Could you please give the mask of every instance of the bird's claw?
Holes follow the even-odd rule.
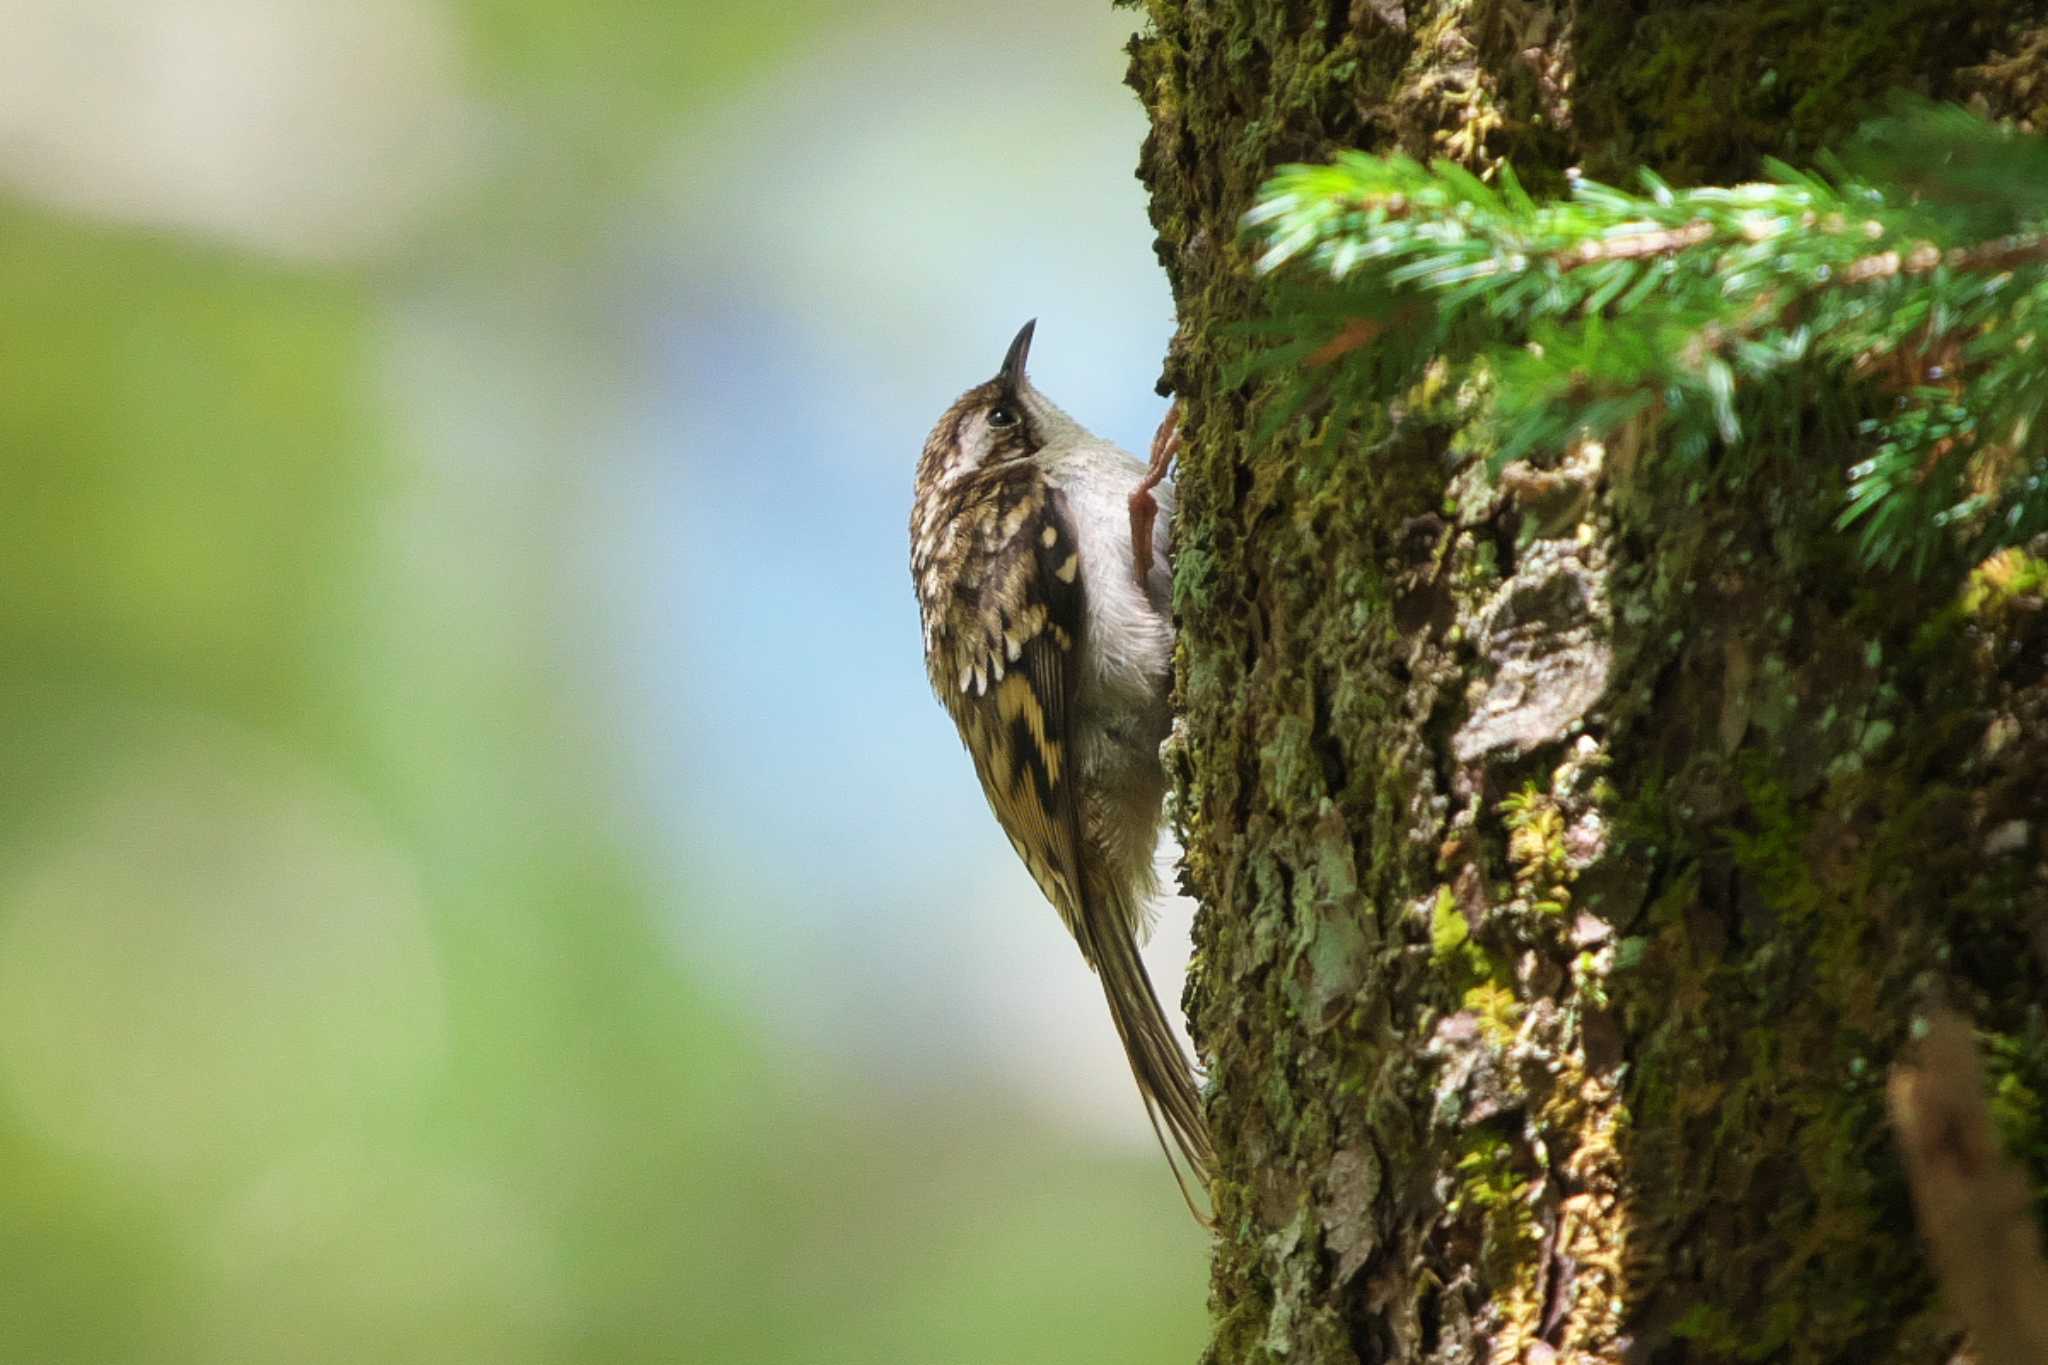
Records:
[[[1151,491],[1164,479],[1181,443],[1181,403],[1177,399],[1169,408],[1155,434],[1151,449],[1151,463],[1144,478],[1128,499],[1135,576],[1141,588],[1146,585],[1152,563],[1152,535],[1159,507]]]

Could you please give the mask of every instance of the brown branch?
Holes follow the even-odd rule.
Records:
[[[1858,259],[1843,270],[1842,283],[1859,284],[1878,279],[1928,273],[1940,266],[1967,273],[1997,273],[2048,261],[2048,236],[2036,235],[2007,238],[1944,252],[1930,243],[1922,243],[1906,251],[1887,251]]]
[[[1384,320],[1368,318],[1355,318],[1347,321],[1333,337],[1306,357],[1305,363],[1312,368],[1320,368],[1330,365],[1351,352],[1369,345],[1387,330],[1387,324]]]
[[[1352,352],[1366,347],[1388,332],[1423,315],[1426,306],[1419,302],[1409,302],[1396,309],[1386,318],[1357,317],[1347,320],[1332,338],[1305,357],[1304,364],[1311,368],[1322,368],[1334,363]]]
[[[2048,1262],[2043,1261],[2038,1231],[2030,1215],[2028,1181],[2020,1168],[2001,1151],[1984,1096],[1984,1079],[1967,1021],[1952,1011],[1937,1012],[1915,1059],[1894,1067],[1888,1087],[1889,1109],[1906,1166],[1920,1228],[1947,1302],[1965,1326],[1980,1365],[2037,1365],[2048,1360]]]
[[[1945,252],[1928,242],[1907,249],[1879,252],[1856,260],[1842,270],[1838,283],[1849,286],[1879,279],[1928,273],[1939,267],[1967,273],[1995,273],[2048,262],[2048,235],[2035,234],[2009,237]],[[1553,263],[1566,272],[1607,261],[1673,255],[1711,240],[1718,229],[1703,219],[1676,228],[1618,234],[1589,240],[1552,256]]]
[[[1588,240],[1569,250],[1558,253],[1551,258],[1559,268],[1567,271],[1613,260],[1636,259],[1659,255],[1672,255],[1709,240],[1715,233],[1715,227],[1707,221],[1697,221],[1677,228],[1645,232],[1632,232]]]
[[[1942,253],[1930,244],[1924,243],[1904,253],[1896,250],[1865,256],[1853,262],[1842,271],[1842,284],[1851,285],[1865,283],[1874,280],[1929,272],[1942,263]]]
[[[1413,205],[1405,194],[1395,192],[1381,195],[1363,195],[1350,201],[1353,208],[1363,211],[1378,209],[1383,211],[1385,218],[1392,220],[1402,220],[1412,216]]]
[[[1929,273],[1938,267],[1973,273],[1995,273],[2048,262],[2048,234],[2010,237],[1944,252],[1929,242],[1908,249],[1875,253],[1853,262],[1842,271],[1839,282],[1847,285],[1900,276]],[[1652,231],[1634,231],[1588,240],[1550,257],[1554,264],[1567,271],[1608,261],[1674,255],[1713,239],[1717,229],[1711,222],[1700,220],[1675,228]]]
[[[2048,261],[2048,236],[2010,237],[1964,249],[1949,251],[1946,261],[1950,268],[1964,271],[1996,273]]]

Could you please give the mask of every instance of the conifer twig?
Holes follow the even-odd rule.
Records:
[[[1496,471],[1518,458],[1558,458],[1576,442],[1634,429],[1676,462],[1741,477],[1753,460],[1802,457],[1808,448],[1782,437],[1822,410],[1855,429],[1837,525],[1857,528],[1863,560],[1876,569],[1954,567],[2048,531],[2048,139],[2019,135],[1957,109],[1906,102],[1853,139],[1847,161],[1823,155],[1821,173],[1769,162],[1766,179],[1729,186],[1672,187],[1645,169],[1638,192],[1575,178],[1561,199],[1532,197],[1504,163],[1491,183],[1452,163],[1343,152],[1328,165],[1283,167],[1244,221],[1264,242],[1257,268],[1292,272],[1266,333],[1286,338],[1249,366],[1294,374],[1268,412],[1283,422],[1323,398],[1322,445],[1363,417],[1423,393],[1449,399]]]

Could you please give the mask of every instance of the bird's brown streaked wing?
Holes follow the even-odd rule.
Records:
[[[1005,488],[1006,514],[987,523],[1001,535],[987,573],[955,618],[956,686],[948,698],[992,808],[1018,854],[1092,962],[1094,946],[1080,912],[1084,888],[1081,863],[1078,775],[1074,770],[1070,731],[1076,677],[1074,663],[1084,607],[1075,541],[1065,516],[1035,470],[1024,479],[1012,477]]]

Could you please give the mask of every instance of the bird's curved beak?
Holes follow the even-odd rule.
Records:
[[[1024,324],[1010,345],[998,374],[998,379],[1006,393],[1014,398],[1020,396],[1026,377],[1026,365],[1036,322],[1035,318]]]

